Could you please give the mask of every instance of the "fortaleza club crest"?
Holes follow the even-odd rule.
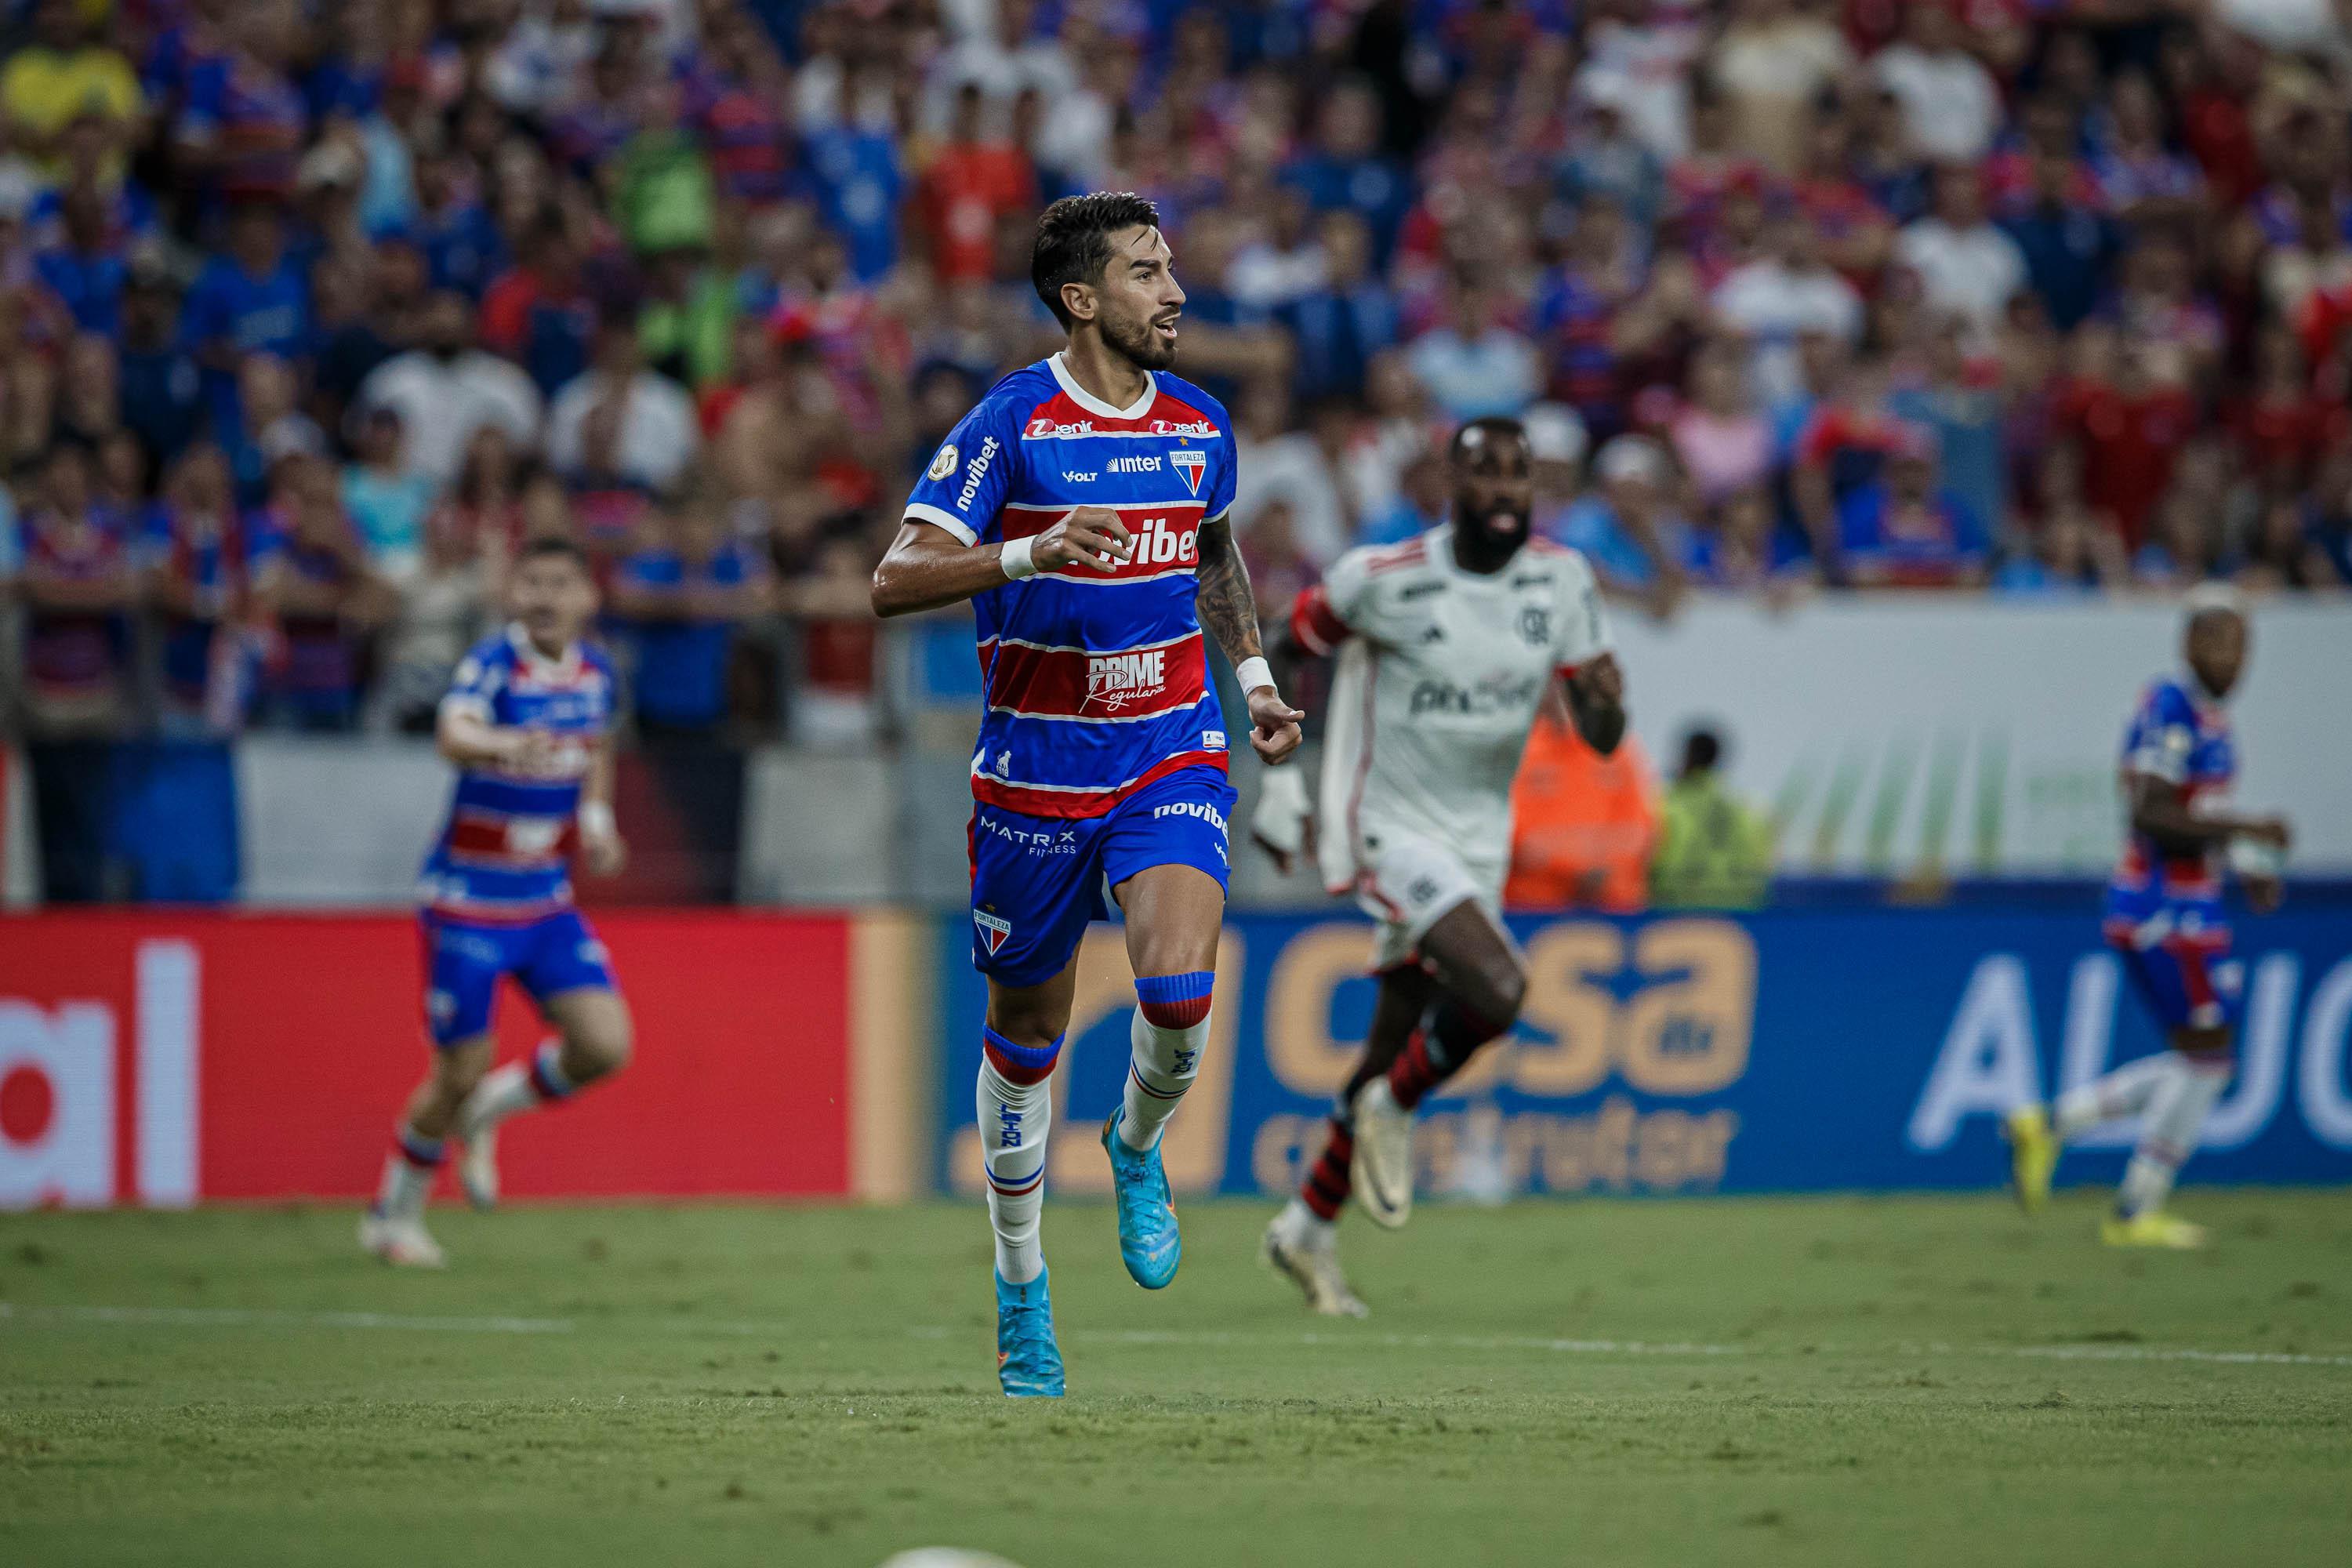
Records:
[[[1196,449],[1181,448],[1168,454],[1170,463],[1183,476],[1191,493],[1197,496],[1206,460],[1206,453]]]
[[[954,471],[958,464],[960,454],[956,445],[951,442],[945,444],[939,449],[927,470],[927,477],[933,481],[944,479]]]
[[[983,910],[974,910],[971,914],[990,953],[993,954],[999,952],[1012,933],[1012,923],[1003,918]]]

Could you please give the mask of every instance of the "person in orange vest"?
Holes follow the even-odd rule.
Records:
[[[1513,791],[1514,830],[1511,871],[1504,891],[1507,908],[1537,910],[1591,907],[1612,912],[1638,912],[1646,906],[1648,863],[1659,826],[1658,791],[1654,770],[1637,739],[1629,733],[1613,754],[1603,756],[1585,742],[1559,710],[1556,696],[1538,712]]]

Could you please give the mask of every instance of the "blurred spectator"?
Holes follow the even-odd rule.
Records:
[[[1544,383],[1540,358],[1532,341],[1506,323],[1501,302],[1486,283],[1466,271],[1456,275],[1448,286],[1444,323],[1414,340],[1407,353],[1412,369],[1439,407],[1458,422],[1493,415],[1515,415],[1538,395]]]
[[[1740,355],[1734,344],[1717,340],[1693,355],[1687,379],[1687,402],[1675,413],[1670,428],[1675,450],[1700,506],[1711,507],[1732,494],[1767,482],[1774,456],[1769,427],[1751,406]]]
[[[227,220],[227,249],[208,260],[184,300],[182,330],[205,373],[214,416],[224,439],[236,428],[237,366],[250,355],[267,354],[289,361],[308,349],[308,290],[305,279],[287,253],[280,209],[258,199],[237,205]]]
[[[327,447],[321,431],[295,406],[295,382],[292,368],[273,354],[256,353],[243,360],[236,382],[239,418],[225,445],[241,506],[259,506],[271,489],[274,470],[283,460],[298,455],[324,458]]]
[[[197,435],[203,417],[201,369],[184,342],[179,330],[179,300],[163,259],[151,253],[133,258],[122,299],[122,332],[118,371],[123,420],[153,460],[168,463]]]
[[[1990,540],[1983,522],[1957,494],[1943,486],[1935,435],[1923,427],[1905,426],[1898,434],[1883,478],[1859,486],[1841,502],[1839,519],[1842,561],[1853,582],[1861,586],[1949,587],[1982,582],[1990,555]]]
[[[983,128],[985,107],[981,86],[969,80],[956,91],[954,110],[945,141],[922,174],[919,200],[929,237],[933,264],[941,279],[950,282],[986,279],[993,268],[996,225],[1003,214],[1034,210],[1038,204],[1035,172],[1023,150],[987,134]]]
[[[440,489],[455,479],[468,441],[484,426],[496,425],[520,446],[537,443],[541,410],[540,395],[527,376],[511,363],[473,347],[473,312],[462,295],[442,290],[426,300],[416,348],[385,362],[361,384],[357,404],[363,410],[383,405],[397,412],[405,436],[404,462],[409,470]]]
[[[384,653],[383,698],[394,727],[405,733],[431,734],[440,702],[459,661],[480,635],[492,609],[493,575],[478,536],[461,511],[446,507],[435,512],[423,530],[423,547],[414,571],[399,584],[397,614],[388,631]]]
[[[1539,709],[1512,793],[1513,831],[1510,870],[1504,893],[1507,907],[1528,910],[1595,909],[1613,913],[1636,913],[1646,906],[1648,868],[1659,821],[1656,782],[1638,738],[1629,732],[1613,753],[1603,757],[1580,739],[1555,698]]]
[[[2243,557],[2234,574],[2237,580],[2250,588],[2311,591],[2338,589],[2344,581],[2321,541],[2315,521],[2305,502],[2292,495],[2278,495],[2263,506]]]
[[[0,116],[5,114],[11,141],[56,168],[61,143],[70,123],[86,115],[96,117],[107,128],[111,160],[117,168],[143,101],[137,77],[121,54],[93,38],[90,23],[103,16],[75,0],[39,0],[32,8],[32,38],[16,48],[0,72]]]
[[[611,610],[634,652],[633,693],[639,728],[646,733],[710,734],[728,717],[728,678],[737,626],[758,607],[765,585],[754,561],[728,532],[708,500],[698,499],[655,512],[641,545],[622,561],[611,593]]]
[[[94,184],[82,184],[68,190],[59,207],[59,239],[35,256],[34,271],[70,320],[72,330],[114,339],[121,331],[121,300],[130,270],[122,237],[110,229],[104,199]]]
[[[243,700],[234,620],[242,612],[249,583],[250,550],[236,510],[227,460],[216,447],[199,443],[180,455],[166,472],[161,498],[148,514],[142,542],[149,598],[159,616],[161,722],[167,737],[218,734],[241,716]]]
[[[537,215],[523,242],[521,262],[499,275],[488,286],[482,301],[479,328],[482,347],[522,364],[541,394],[550,396],[587,368],[594,334],[597,307],[587,288],[568,218],[551,207]]]
[[[268,662],[262,695],[265,716],[281,727],[300,731],[347,731],[356,724],[367,668],[368,638],[389,616],[397,600],[390,588],[368,568],[363,547],[341,506],[333,468],[323,458],[298,454],[278,467],[251,557],[256,603],[276,622],[277,644]]]
[[[1651,900],[1660,909],[1750,909],[1764,903],[1773,858],[1773,831],[1768,820],[1731,794],[1718,772],[1723,742],[1714,731],[1696,727],[1684,738],[1681,765],[1663,801],[1650,888]]]
[[[1790,212],[1773,222],[1766,231],[1763,255],[1732,271],[1714,292],[1710,304],[1720,321],[1752,344],[1752,375],[1757,395],[1767,403],[1783,400],[1799,391],[1802,377],[1797,355],[1800,340],[1815,335],[1847,344],[1860,338],[1864,316],[1862,299],[1850,283],[1821,260],[1815,228],[1803,215]]]
[[[1937,170],[1932,213],[1905,226],[1896,242],[1897,259],[1919,278],[1925,307],[1939,315],[1957,315],[1966,322],[1977,345],[1988,342],[2011,299],[2029,281],[2025,258],[2016,241],[1986,218],[1979,172],[1972,164],[1949,163]]]
[[[1968,163],[1981,157],[1991,146],[2000,106],[2000,89],[1990,74],[1967,48],[1954,0],[1921,0],[1902,8],[1905,21],[1904,39],[1877,53],[1873,63],[1875,75],[1901,103],[1912,144],[1924,157],[1939,162]]]
[[[1401,310],[1394,295],[1372,267],[1371,233],[1360,216],[1343,210],[1325,215],[1318,228],[1321,279],[1283,305],[1276,317],[1297,344],[1294,383],[1298,396],[1307,403],[1353,395],[1364,386],[1371,359],[1395,343],[1401,330]]]
[[[1706,68],[1732,107],[1737,144],[1783,174],[1793,171],[1801,159],[1815,102],[1852,69],[1853,55],[1836,27],[1818,11],[1802,9],[1795,0],[1733,0],[1728,21],[1714,46]]]
[[[1270,378],[1253,383],[1244,393],[1235,410],[1236,479],[1234,514],[1243,535],[1273,502],[1284,505],[1288,542],[1320,572],[1349,547],[1353,531],[1332,466],[1332,455],[1313,433],[1293,429],[1287,393],[1280,381]]]
[[[1684,560],[1691,553],[1688,522],[1677,514],[1673,501],[1668,458],[1656,442],[1646,436],[1620,436],[1601,447],[1593,464],[1597,486],[1569,510],[1560,525],[1559,542],[1583,552],[1606,591],[1643,597],[1654,614],[1667,613],[1682,587]]]
[[[1908,384],[1895,387],[1887,397],[1888,411],[1897,418],[1929,430],[1935,438],[1944,484],[1995,537],[2006,531],[2009,514],[2004,412],[1995,362],[1969,355],[1967,325],[1958,317],[1949,317],[1931,329],[1918,369]]]
[[[379,404],[362,412],[352,460],[344,466],[341,481],[341,504],[357,531],[372,570],[398,585],[420,570],[425,547],[425,520],[436,495],[432,482],[404,464],[404,428],[399,410],[389,404]]]
[[[691,399],[677,383],[644,367],[636,324],[631,313],[611,312],[600,326],[593,366],[560,391],[550,408],[546,447],[549,462],[562,474],[590,473],[592,448],[595,468],[652,492],[668,489],[696,458],[699,444],[698,425]]]
[[[140,590],[129,520],[101,510],[92,497],[92,458],[78,446],[59,445],[41,467],[35,494],[21,518],[16,584],[26,608],[23,662],[26,719],[35,733],[50,739],[114,734],[128,721],[130,695],[130,615],[139,605]]]

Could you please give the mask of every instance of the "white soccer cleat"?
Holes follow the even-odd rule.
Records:
[[[1268,1226],[1262,1240],[1261,1261],[1288,1278],[1300,1288],[1311,1310],[1320,1315],[1362,1319],[1370,1316],[1368,1306],[1352,1292],[1338,1261],[1336,1243],[1328,1239],[1319,1244],[1289,1233],[1279,1215]]]
[[[358,1236],[362,1248],[390,1266],[440,1269],[447,1265],[445,1253],[425,1229],[420,1218],[387,1216],[370,1211],[361,1217]]]
[[[1376,1077],[1357,1091],[1350,1107],[1354,1142],[1350,1173],[1353,1194],[1360,1205],[1375,1223],[1391,1229],[1402,1227],[1411,1215],[1413,1181],[1412,1112],[1398,1105],[1385,1078]]]

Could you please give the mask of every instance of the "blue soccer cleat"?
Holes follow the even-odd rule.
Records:
[[[1143,1152],[1131,1151],[1116,1134],[1123,1111],[1114,1113],[1105,1124],[1102,1139],[1111,1161],[1121,1258],[1133,1280],[1149,1290],[1165,1288],[1176,1275],[1181,1261],[1181,1242],[1158,1146]]]
[[[1062,1397],[1065,1393],[1065,1372],[1055,1334],[1046,1274],[1041,1273],[1036,1279],[1021,1286],[1011,1285],[999,1274],[995,1278],[998,1310],[998,1368],[1003,1393],[1009,1397]]]

